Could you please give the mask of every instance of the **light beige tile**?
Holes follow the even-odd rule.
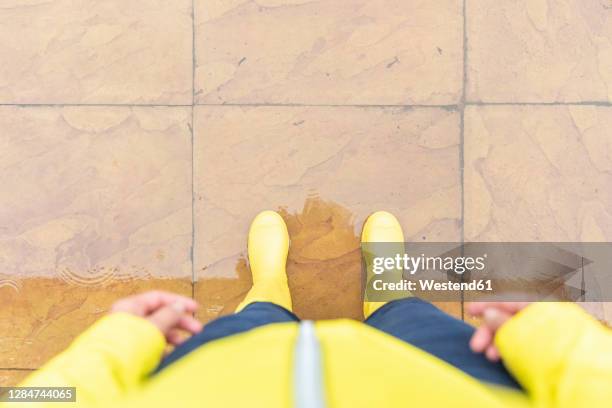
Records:
[[[278,209],[288,224],[292,242],[288,263],[288,271],[295,311],[304,318],[361,317],[361,268],[359,239],[362,223],[371,212],[384,209],[396,214],[403,226],[405,235],[409,240],[459,241],[460,197],[459,172],[459,114],[454,111],[426,108],[411,110],[374,108],[220,107],[197,107],[195,113],[194,179],[195,183],[195,266],[197,273],[196,297],[203,305],[200,316],[204,320],[232,312],[251,285],[250,274],[245,258],[247,231],[252,218],[261,210]]]
[[[467,99],[473,101],[496,102],[545,102],[612,101],[612,4],[607,0],[471,0],[466,2],[467,10],[468,62],[468,76]]]
[[[103,316],[114,302],[120,298],[150,290],[164,290],[190,297],[192,289],[190,277],[167,279],[158,278],[146,279],[128,279],[116,280],[94,285],[81,285],[59,279],[37,277],[14,280],[15,285],[0,285],[0,295],[4,304],[0,311],[0,351],[0,367],[38,368],[49,359],[67,347],[73,339],[96,320]]]
[[[192,0],[132,0],[128,1],[114,0],[98,1],[92,0],[72,1],[8,0],[1,3],[0,11],[0,61],[0,103],[36,104],[41,103],[129,103],[190,104],[192,100]]]
[[[1,333],[12,333],[0,338],[0,367],[34,368],[64,345],[109,304],[94,298],[111,299],[122,293],[136,291],[137,285],[130,283],[134,278],[150,282],[182,279],[189,283],[184,291],[190,293],[191,268],[190,251],[192,239],[191,200],[191,108],[127,108],[123,107],[33,108],[1,107],[0,112],[0,194],[2,201],[0,208],[0,239]],[[18,295],[12,294],[23,286]]]
[[[12,370],[0,369],[0,386],[5,387],[11,387],[16,386],[28,376],[33,371],[27,370]]]
[[[612,240],[612,137],[612,108],[591,106],[487,106],[489,107],[467,107],[465,121],[465,239],[506,242],[521,241],[583,242]]]
[[[452,104],[457,102],[461,93],[463,44],[462,2],[458,0],[425,1],[359,0],[312,1],[308,0],[265,0],[253,2],[218,0],[196,0],[196,58],[195,87],[197,102],[210,104],[229,103],[376,104]]]
[[[470,107],[466,110],[465,125],[465,240],[511,242],[531,241],[554,242],[612,242],[612,140],[610,132],[612,128],[612,108],[591,106],[490,106],[486,107]],[[588,297],[596,296],[605,276],[594,272],[591,266],[585,265],[583,275]],[[612,322],[611,304],[592,302],[585,305],[588,311],[600,319]],[[604,291],[597,299],[608,300]],[[574,276],[580,282],[583,276]],[[585,256],[589,260],[589,247]]]
[[[3,274],[23,276],[64,276],[68,279],[96,281],[111,276],[190,276],[191,214],[191,163],[190,108],[130,108],[118,107],[30,108],[2,107],[0,111],[0,127],[4,130],[0,136],[1,154],[0,190],[4,201],[0,209],[0,270]]]

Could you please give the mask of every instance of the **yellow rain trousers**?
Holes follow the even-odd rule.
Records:
[[[525,389],[523,393],[480,382],[435,357],[379,331],[354,321],[342,320],[316,322],[313,328],[320,346],[324,402],[327,407],[580,407],[612,407],[612,333],[572,303],[540,303],[529,306],[506,323],[497,334],[495,341],[508,368]],[[48,403],[48,407],[132,407],[136,408],[203,407],[296,407],[293,376],[294,352],[299,327],[297,323],[273,324],[206,344],[151,378],[149,374],[159,362],[165,347],[164,338],[156,328],[145,320],[125,314],[114,314],[100,320],[85,332],[64,352],[53,359],[24,382],[23,386],[75,386],[77,403]],[[19,407],[47,405],[20,403]]]

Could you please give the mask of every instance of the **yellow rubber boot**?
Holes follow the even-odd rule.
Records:
[[[253,302],[271,302],[291,311],[292,305],[286,272],[286,263],[289,247],[289,235],[285,222],[279,214],[273,211],[263,211],[256,216],[250,227],[248,238],[248,257],[253,280],[253,285],[245,298],[235,311],[240,311]]]
[[[398,246],[397,252],[403,251],[404,238],[401,226],[395,216],[388,212],[383,211],[379,211],[370,215],[367,219],[362,230],[361,242],[394,242],[401,243],[401,246]],[[367,301],[365,298],[363,307],[364,313],[364,317],[367,318],[378,309],[383,306],[387,302],[381,302]],[[368,254],[364,253],[362,254],[367,264],[371,265],[371,259],[366,258],[375,256],[378,254]]]

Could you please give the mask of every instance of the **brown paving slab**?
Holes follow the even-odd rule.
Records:
[[[109,0],[105,1],[87,0],[76,2],[68,0],[49,1],[27,0],[10,0],[2,2],[0,9],[0,57],[0,103],[38,104],[43,103],[129,103],[190,104],[192,100],[192,0],[165,1],[161,0]]]
[[[151,290],[165,290],[191,297],[191,279],[185,278],[165,279],[161,278],[116,280],[93,286],[86,286],[51,278],[36,277],[16,280],[16,285],[0,287],[0,332],[4,334],[0,338],[0,366],[5,367],[30,368],[38,368],[50,358],[66,348],[74,338],[95,321],[105,315],[112,304],[120,298]]]
[[[612,241],[612,140],[610,132],[612,128],[612,108],[592,106],[502,106],[476,107],[471,106],[466,109],[465,124],[465,240],[478,241],[564,241],[573,242]]]
[[[15,287],[6,285],[0,288],[3,306],[0,310],[0,330],[3,334],[0,340],[0,363],[3,367],[38,368],[49,359],[67,347],[73,339],[94,322],[105,315],[112,304],[120,298],[150,290],[165,290],[191,297],[192,290],[191,281],[188,277],[167,279],[161,278],[117,280],[90,286],[86,286],[51,278],[36,277],[17,280]]]
[[[0,386],[5,387],[9,387],[16,386],[28,376],[33,371],[25,370],[14,370],[0,369]]]
[[[612,3],[608,0],[501,0],[495,1],[471,0],[466,2],[468,68],[467,97],[468,101],[499,102],[555,102],[612,101]]]
[[[612,140],[610,133],[612,126],[612,107],[572,106],[505,106],[467,107],[465,120],[465,236],[468,241],[530,242],[612,242]],[[610,319],[607,305],[592,304],[589,310],[602,319]]]
[[[195,0],[195,41],[196,59],[195,86],[196,102],[205,104],[240,103],[367,104],[454,104],[459,100],[463,74],[463,31],[462,2],[458,0],[421,1],[361,0],[312,1],[308,0],[265,0],[254,2],[235,0]]]
[[[249,223],[258,212],[267,209],[278,210],[287,222],[292,242],[288,262],[288,273],[295,311],[304,318],[362,317],[361,298],[361,264],[359,238],[363,221],[373,211],[385,209],[399,217],[407,240],[458,241],[460,212],[459,165],[459,114],[455,111],[433,108],[407,110],[386,108],[262,107],[199,107],[195,111],[194,185],[195,191],[195,265],[197,276],[196,297],[203,305],[199,316],[205,321],[233,311],[251,286],[245,251]]]
[[[0,126],[3,130],[0,140],[0,187],[3,200],[0,212],[0,281],[3,291],[19,290],[19,296],[1,297],[2,313],[9,313],[0,322],[6,326],[2,333],[19,333],[2,339],[0,367],[34,368],[82,329],[94,310],[102,311],[106,304],[88,298],[88,292],[78,288],[89,288],[103,298],[114,298],[113,292],[120,293],[136,291],[134,284],[122,284],[136,278],[148,281],[174,279],[191,281],[191,161],[190,108],[65,107],[1,107]],[[27,282],[43,278],[60,284],[45,288]],[[89,311],[81,306],[86,301],[92,302]],[[101,289],[106,285],[116,285],[111,289]]]

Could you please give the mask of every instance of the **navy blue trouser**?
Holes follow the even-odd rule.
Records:
[[[448,315],[429,303],[417,298],[407,298],[387,303],[366,319],[364,323],[393,336],[423,350],[454,366],[475,378],[480,380],[513,388],[520,389],[520,387],[501,363],[492,363],[481,354],[473,353],[469,347],[469,341],[475,329],[462,321]],[[249,305],[239,313],[222,317],[207,324],[203,330],[178,347],[161,362],[157,372],[197,348],[211,341],[250,330],[268,324],[286,322],[298,322],[299,318],[291,312],[275,304],[264,302],[258,302]]]

